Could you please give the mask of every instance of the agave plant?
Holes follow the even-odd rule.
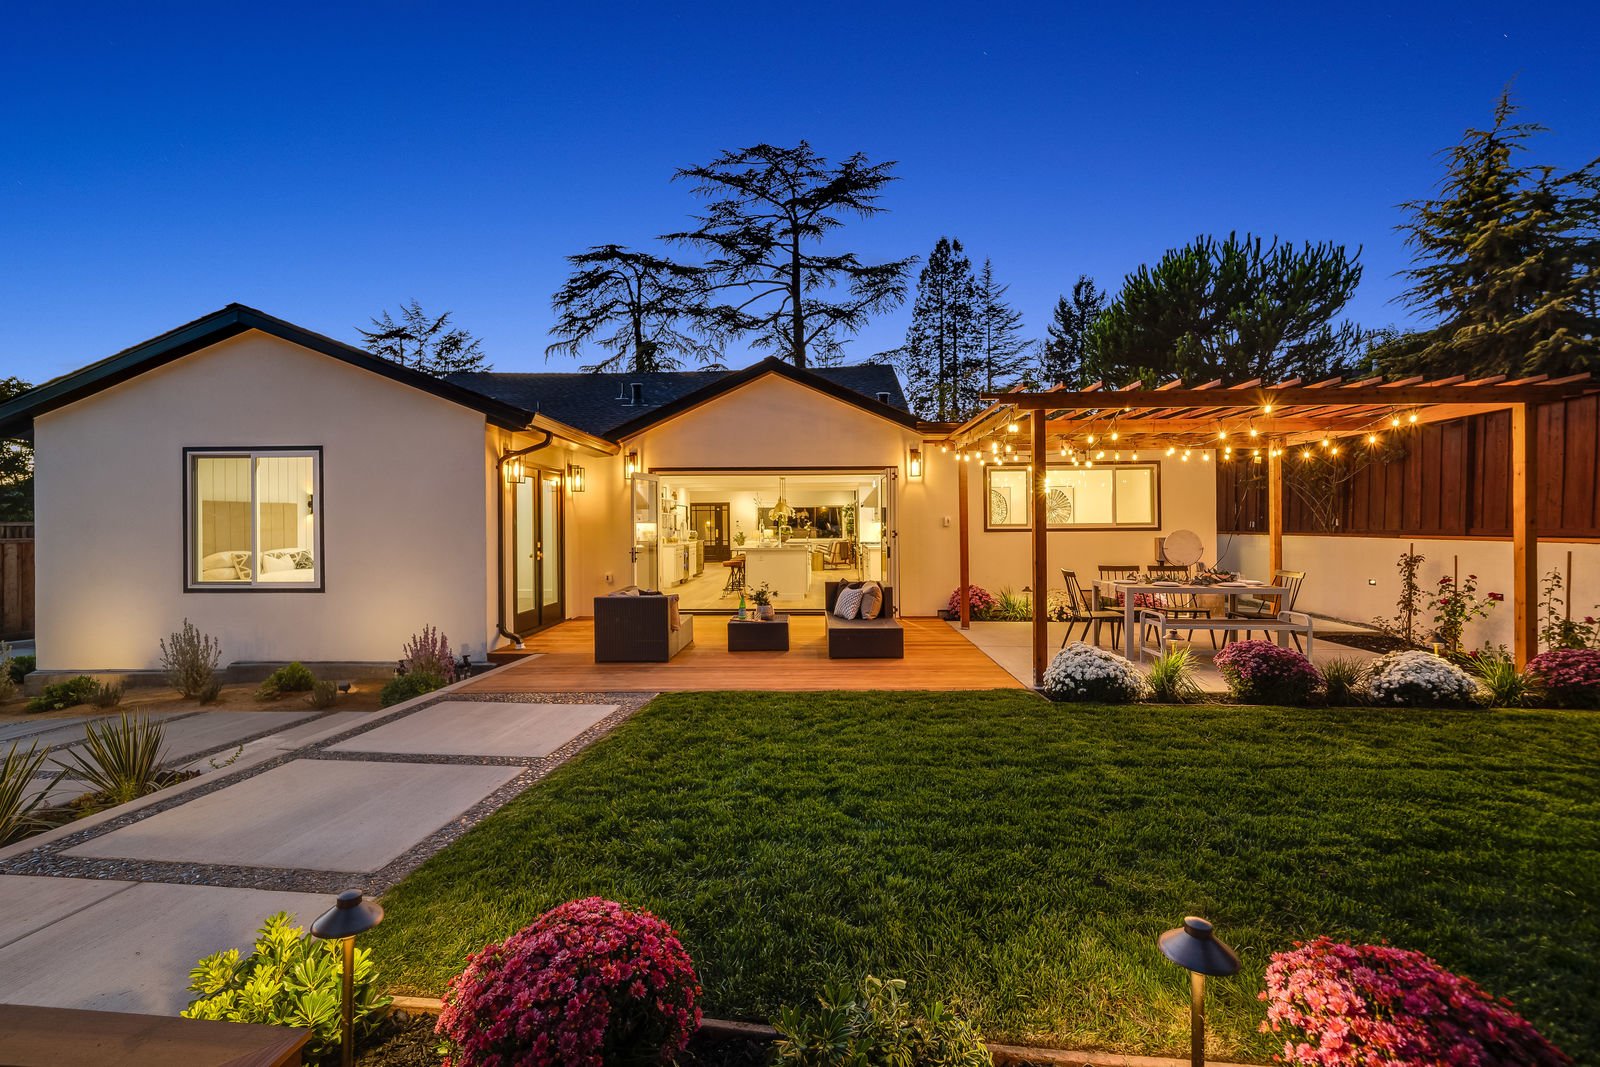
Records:
[[[1172,647],[1163,652],[1152,661],[1146,680],[1152,701],[1160,703],[1183,703],[1200,698],[1203,694],[1194,677],[1195,665],[1193,654],[1189,648]]]
[[[90,792],[107,805],[125,804],[160,788],[163,769],[160,758],[164,743],[165,724],[144,716],[136,716],[125,711],[117,718],[89,722],[85,728],[85,740],[80,750],[75,749],[66,753],[71,764],[57,761],[57,765],[86,783]]]
[[[13,742],[0,763],[0,844],[6,843],[21,830],[41,824],[34,813],[42,804],[48,789],[61,779],[59,775],[34,792],[40,770],[50,750],[37,751],[37,742],[31,743],[26,752],[19,752],[20,742]]]
[[[1338,707],[1359,705],[1365,702],[1365,686],[1369,672],[1368,664],[1353,658],[1336,658],[1322,664],[1320,669],[1324,682],[1326,703]]]

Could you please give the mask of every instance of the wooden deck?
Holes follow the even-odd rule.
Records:
[[[906,658],[898,660],[828,660],[823,617],[792,617],[789,652],[728,652],[726,616],[695,616],[695,643],[667,663],[594,663],[592,619],[570,620],[528,638],[526,652],[515,661],[471,681],[462,692],[477,693],[762,690],[966,690],[1022,687],[1016,678],[946,624],[935,619],[904,618]]]

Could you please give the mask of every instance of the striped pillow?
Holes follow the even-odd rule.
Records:
[[[843,620],[851,620],[857,618],[861,605],[864,590],[858,586],[844,586],[839,591],[833,611],[834,615]]]

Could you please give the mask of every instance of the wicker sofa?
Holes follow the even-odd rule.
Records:
[[[832,613],[840,591],[846,583],[831,581],[825,583],[826,629],[829,658],[904,658],[904,629],[894,615],[893,586],[883,585],[883,604],[878,619],[840,619]]]
[[[694,642],[693,616],[677,614],[677,629],[672,624],[677,596],[644,591],[632,586],[594,599],[594,656],[596,662],[666,662]]]

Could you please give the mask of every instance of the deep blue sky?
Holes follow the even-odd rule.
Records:
[[[1439,173],[1433,153],[1488,118],[1496,93],[1511,78],[1526,115],[1553,128],[1539,154],[1568,167],[1600,152],[1600,84],[1592,56],[1600,25],[1594,4],[1324,4],[1305,14],[1283,4],[691,4],[166,4],[9,4],[0,40],[0,371],[41,381],[236,300],[352,341],[355,323],[413,296],[480,335],[499,369],[540,369],[563,255],[599,241],[639,243],[681,224],[695,201],[670,173],[735,145],[808,139],[822,152],[901,161],[886,215],[847,230],[852,245],[868,258],[924,254],[941,233],[962,237],[975,257],[990,256],[1034,333],[1080,271],[1115,289],[1124,273],[1200,232],[1244,231],[1363,245],[1367,276],[1351,312],[1364,325],[1402,321],[1393,272],[1405,263],[1395,203],[1427,192]],[[905,309],[880,319],[849,347],[852,360],[898,344],[909,312]]]

